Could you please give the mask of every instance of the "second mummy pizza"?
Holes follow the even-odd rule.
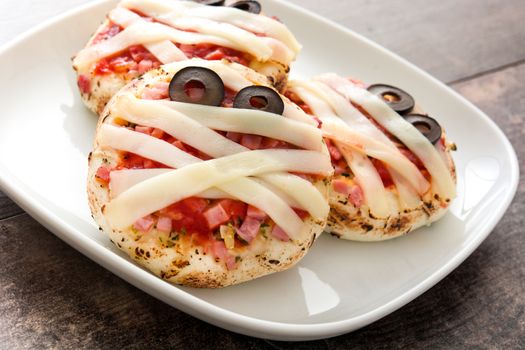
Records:
[[[291,267],[304,256],[324,228],[329,211],[328,198],[329,179],[333,172],[328,152],[319,129],[301,122],[305,115],[301,109],[270,87],[267,78],[239,64],[192,59],[163,66],[146,74],[118,92],[108,104],[99,121],[94,148],[90,156],[88,186],[90,205],[94,218],[115,244],[138,262],[166,280],[180,284],[198,287],[220,287],[238,283]]]
[[[362,83],[331,74],[325,74],[309,81],[292,81],[287,91],[287,95],[313,117],[324,133],[335,170],[330,197],[331,210],[327,230],[342,238],[354,240],[382,240],[396,237],[437,220],[444,214],[455,194],[455,167],[449,151],[456,146],[447,141],[445,133],[437,121],[425,114],[415,106],[413,98],[403,90],[387,85],[378,84],[366,87]]]
[[[224,59],[250,67],[267,77],[279,91],[285,85],[290,64],[295,58],[300,49],[300,45],[285,25],[273,18],[261,14],[261,5],[255,1],[241,1],[224,6],[224,1],[207,1],[219,6],[205,5],[197,2],[177,0],[122,0],[117,7],[110,11],[106,20],[88,42],[87,46],[74,57],[73,66],[78,76],[78,84],[83,101],[93,112],[100,113],[110,98],[114,94],[128,82],[149,70],[164,64],[196,57],[208,60],[219,60]]]

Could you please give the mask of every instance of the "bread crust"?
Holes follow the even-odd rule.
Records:
[[[228,270],[224,262],[215,260],[211,254],[206,254],[201,246],[193,246],[187,240],[181,239],[175,242],[159,241],[159,234],[155,229],[142,236],[131,229],[119,230],[112,228],[108,223],[103,213],[104,206],[109,200],[109,192],[107,187],[94,178],[98,168],[103,165],[112,167],[118,163],[118,153],[113,149],[101,147],[95,139],[94,149],[89,158],[88,183],[87,187],[90,209],[95,220],[103,231],[107,233],[113,243],[137,262],[162,278],[172,283],[202,288],[217,288],[239,283],[287,269],[297,263],[308,251],[316,239],[322,232],[326,224],[326,220],[314,220],[310,218],[306,220],[305,230],[299,234],[297,239],[285,243],[269,235],[266,239],[259,233],[249,247],[240,253],[241,259],[234,270]],[[130,83],[114,96],[99,119],[97,130],[105,123],[111,122],[113,117],[110,111],[111,106],[121,94],[130,92],[138,96],[145,87],[158,81],[168,79],[171,75],[161,68],[147,73]],[[256,84],[268,84],[267,79],[246,67],[226,62],[224,63],[242,72],[245,77]],[[325,179],[314,184],[327,200],[328,196],[329,179]]]
[[[83,102],[91,111],[99,115],[103,112],[104,108],[111,98],[114,95],[122,88],[132,80],[140,76],[137,72],[133,73],[110,73],[102,75],[95,74],[94,67],[85,70],[81,70],[73,64],[73,68],[77,74],[77,78],[82,75],[90,80],[90,91],[86,93],[79,91]],[[274,60],[270,60],[265,62],[260,62],[254,59],[249,66],[251,68],[267,77],[270,84],[280,92],[286,87],[288,77],[289,66],[278,62]],[[109,26],[110,22],[107,18],[91,37],[85,47],[93,45],[94,39]]]
[[[392,215],[386,218],[376,218],[369,211],[368,207],[364,204],[358,207],[348,201],[347,197],[337,192],[330,185],[329,202],[331,208],[327,224],[326,231],[339,238],[358,241],[382,241],[402,236],[423,226],[428,225],[440,219],[448,209],[451,199],[442,199],[430,189],[422,198],[422,203],[417,207],[400,210],[397,198],[397,193],[387,188],[391,205],[398,208],[397,215]],[[450,151],[455,145],[448,145],[444,153],[448,167],[455,183],[456,183],[456,168]]]

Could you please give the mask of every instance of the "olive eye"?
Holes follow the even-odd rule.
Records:
[[[169,95],[171,100],[181,102],[213,106],[219,106],[222,102],[224,98],[224,85],[219,75],[212,70],[202,67],[186,67],[177,72],[173,77],[169,85]]]
[[[380,98],[389,105],[392,109],[400,114],[404,114],[410,112],[414,107],[414,100],[410,94],[401,89],[397,88],[393,86],[382,84],[376,84],[369,86],[367,90]]]
[[[223,0],[195,0],[193,1],[204,5],[215,6],[223,6],[225,1]]]
[[[261,7],[260,3],[257,1],[238,1],[228,6],[244,11],[255,14],[259,14],[260,13],[262,8]]]
[[[233,108],[249,109],[253,109],[281,115],[284,110],[284,104],[279,94],[273,89],[263,86],[249,86],[240,90],[235,97],[233,104]]]
[[[419,114],[410,114],[404,117],[404,118],[415,127],[433,144],[435,144],[441,138],[442,130],[438,122],[434,119],[428,116],[423,115]]]

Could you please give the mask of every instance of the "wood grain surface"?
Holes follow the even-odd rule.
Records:
[[[212,347],[219,349],[356,349],[435,348],[525,349],[525,183],[521,180],[517,194],[507,213],[488,238],[463,264],[436,286],[398,311],[367,327],[353,333],[321,341],[298,343],[266,341],[235,334],[207,324],[170,307],[135,288],[94,263],[58,239],[0,193],[0,311],[0,348],[170,348],[199,349]],[[364,0],[336,1],[293,0],[361,33],[400,54],[446,82],[492,117],[511,140],[520,160],[520,171],[524,173],[525,143],[525,1],[472,0],[431,2],[419,0],[368,1]],[[25,28],[23,24],[7,34],[3,29],[18,19],[29,27],[49,15],[87,0],[57,1],[56,8],[48,9],[41,0],[3,0],[0,5],[0,44]],[[43,10],[31,16],[22,11],[14,14],[7,9],[26,9],[32,6]]]

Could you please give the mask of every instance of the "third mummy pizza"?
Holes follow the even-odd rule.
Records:
[[[331,210],[327,230],[342,238],[365,241],[390,239],[436,221],[445,213],[456,192],[455,184],[456,180],[455,168],[450,152],[456,146],[447,140],[446,134],[437,120],[423,113],[410,95],[401,89],[383,84],[367,86],[359,82],[332,74],[325,74],[310,80],[299,80],[291,81],[286,94],[312,117],[309,123],[317,123],[322,131],[329,148],[335,175],[332,183],[330,197]]]

